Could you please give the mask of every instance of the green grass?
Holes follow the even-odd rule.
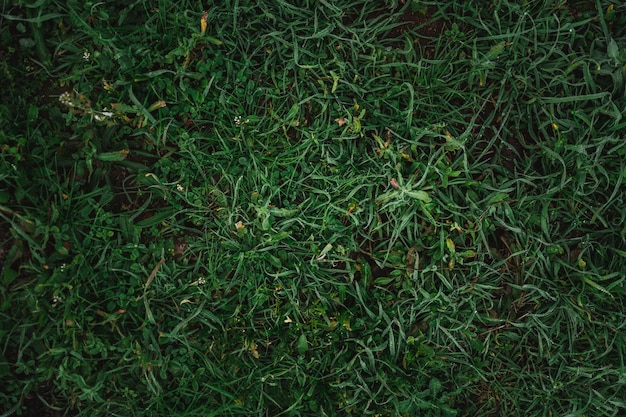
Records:
[[[449,2],[403,1],[302,2],[243,0],[203,4],[186,1],[89,2],[44,0],[4,2],[0,16],[0,48],[3,83],[0,122],[0,415],[137,416],[340,416],[619,416],[626,412],[626,289],[626,125],[625,121],[626,6],[612,1]]]

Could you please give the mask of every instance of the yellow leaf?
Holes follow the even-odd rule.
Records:
[[[352,331],[350,323],[350,318],[346,316],[347,317],[343,317],[343,327],[348,331]]]
[[[252,355],[255,359],[259,359],[259,353],[257,349],[257,346],[255,342],[250,342],[248,350],[249,350]]]
[[[205,34],[207,28],[208,22],[207,24],[208,17],[208,13],[205,11],[202,16],[200,24],[202,34]]]
[[[333,245],[329,243],[325,245],[325,246],[320,253],[320,255],[315,259],[320,260],[324,259],[333,247]]]
[[[454,254],[455,252],[455,244],[453,240],[449,238],[446,238],[446,246],[448,250],[451,254]]]
[[[162,108],[167,106],[166,102],[162,100],[154,102],[152,105],[151,104],[148,108],[148,112],[151,112],[157,109]]]

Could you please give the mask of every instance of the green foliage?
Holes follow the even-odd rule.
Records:
[[[43,0],[5,2],[0,18],[0,67],[7,88],[0,104],[0,397],[6,415],[46,414],[127,416],[288,415],[469,416],[620,415],[626,412],[624,366],[626,240],[624,85],[626,58],[625,6],[606,1],[466,2],[300,2],[249,0],[217,2],[92,2]]]

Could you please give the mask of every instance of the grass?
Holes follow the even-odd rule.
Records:
[[[185,1],[83,3],[47,1],[2,3],[0,39],[4,87],[0,111],[0,391],[1,415],[135,416],[340,415],[415,416],[617,416],[626,412],[625,331],[626,240],[624,82],[626,59],[625,6],[611,1],[453,2],[400,1],[302,2],[243,0],[207,5]]]

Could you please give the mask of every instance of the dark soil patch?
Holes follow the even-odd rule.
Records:
[[[440,20],[434,17],[437,11],[436,6],[428,6],[424,9],[418,10],[414,10],[409,6],[399,20],[399,25],[390,31],[387,38],[399,38],[406,32],[418,35],[416,41],[421,43],[421,38],[430,39],[437,38],[441,33],[443,29],[443,22]]]
[[[7,266],[5,262],[7,261],[8,253],[11,247],[12,238],[10,232],[9,228],[9,224],[3,221],[0,224],[0,265]]]
[[[436,15],[438,11],[437,7],[433,6],[426,6],[414,8],[410,5],[406,5],[407,0],[401,0],[400,5],[398,9],[380,9],[368,15],[366,20],[370,22],[378,21],[388,17],[402,9],[404,9],[395,26],[385,35],[378,39],[380,41],[387,40],[389,45],[394,48],[405,48],[404,35],[406,33],[413,38],[413,43],[418,44],[423,48],[425,57],[430,58],[434,55],[434,45],[433,41],[439,37],[444,27],[443,21]],[[343,24],[349,25],[358,18],[355,15],[348,13],[343,18]]]
[[[428,6],[415,10],[411,7],[407,7],[405,11],[399,20],[398,25],[391,30],[387,36],[388,39],[398,39],[397,43],[392,44],[394,47],[401,48],[405,47],[403,39],[406,35],[411,36],[414,47],[420,47],[424,58],[430,59],[434,58],[435,50],[435,41],[441,34],[444,29],[444,24],[442,20],[435,16],[438,10],[435,6]]]
[[[62,410],[56,410],[49,407],[44,401],[56,408],[65,408],[59,405],[59,400],[55,398],[52,392],[54,385],[50,380],[49,382],[40,384],[38,392],[38,395],[34,393],[27,394],[23,399],[22,405],[26,408],[21,413],[21,417],[70,417],[76,415],[74,412]]]
[[[15,283],[24,278],[20,266],[29,262],[32,256],[28,244],[21,239],[15,237],[11,231],[11,224],[7,221],[0,219],[0,285],[4,285],[8,288]],[[19,226],[24,232],[28,233],[29,224],[22,222]],[[8,217],[14,216],[11,212],[2,212],[2,214]]]

